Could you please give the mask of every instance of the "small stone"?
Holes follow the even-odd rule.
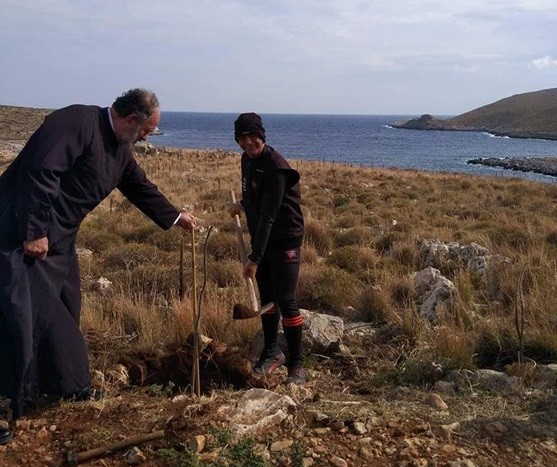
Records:
[[[9,424],[8,422],[4,420],[0,420],[0,430],[5,430],[3,431],[9,430]]]
[[[454,445],[448,444],[446,444],[442,446],[441,449],[445,454],[451,454],[455,452],[456,451],[456,447]]]
[[[366,428],[368,431],[372,428],[381,426],[382,425],[382,421],[381,418],[377,417],[371,417],[367,419],[366,424]]]
[[[210,463],[216,461],[219,457],[219,451],[215,450],[208,453],[200,453],[199,458],[200,462],[206,463]]]
[[[37,436],[38,438],[42,439],[48,436],[48,430],[45,428],[47,427],[43,427],[38,431]]]
[[[408,460],[417,458],[419,454],[417,450],[415,448],[411,447],[407,447],[407,448],[402,449],[399,453],[398,457],[401,459],[405,459]]]
[[[265,444],[258,444],[254,447],[253,451],[254,455],[261,457],[264,461],[270,461],[271,455]]]
[[[188,440],[187,445],[190,450],[198,454],[202,452],[205,447],[206,443],[206,437],[203,435],[198,435]]]
[[[369,461],[370,461],[375,458],[372,448],[371,448],[367,446],[362,446],[359,451],[360,456]]]
[[[137,447],[133,447],[125,454],[124,459],[125,463],[129,465],[139,465],[146,461],[146,457],[141,450]]]
[[[16,423],[16,428],[20,429],[21,430],[29,430],[31,426],[31,421],[29,420],[17,420]]]
[[[310,457],[305,457],[307,458],[303,458],[303,467],[310,467],[314,465],[315,463],[314,459]]]
[[[48,422],[45,418],[42,418],[34,420],[31,423],[32,428],[38,428],[46,426]]]
[[[333,431],[340,432],[344,427],[345,426],[343,421],[336,419],[331,421],[330,426]]]
[[[353,430],[355,434],[361,435],[365,434],[367,431],[367,430],[364,423],[360,422],[354,422],[353,426]]]
[[[293,441],[291,440],[283,440],[272,443],[270,450],[273,452],[276,452],[284,450],[289,448],[293,445]]]
[[[448,406],[443,400],[440,395],[439,395],[435,393],[430,393],[426,399],[426,403],[427,403],[434,408],[438,410],[445,410],[449,407]]]
[[[189,397],[183,394],[180,394],[175,396],[171,399],[172,404],[173,403],[177,403],[184,402],[189,400]]]
[[[455,384],[454,382],[446,381],[437,381],[434,386],[434,390],[438,393],[439,393],[447,395],[454,395],[455,393]]]
[[[348,463],[343,459],[337,456],[333,456],[330,460],[331,465],[335,467],[348,467]]]
[[[50,425],[49,430],[51,432],[55,432],[57,429],[57,425],[53,424],[54,425]]]

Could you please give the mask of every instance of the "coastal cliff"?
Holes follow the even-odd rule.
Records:
[[[393,123],[393,128],[428,130],[464,131],[478,131],[487,132],[499,136],[506,136],[520,138],[535,138],[557,140],[557,88],[548,89],[515,95],[448,119],[439,119],[427,114],[406,121]]]

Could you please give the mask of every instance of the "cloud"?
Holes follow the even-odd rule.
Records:
[[[547,55],[541,58],[532,60],[528,65],[528,68],[533,69],[539,69],[556,68],[557,66],[557,59],[552,58],[550,55]]]
[[[0,32],[0,68],[12,70],[0,80],[0,102],[52,106],[78,99],[93,101],[135,84],[155,89],[176,110],[235,110],[249,106],[264,111],[333,111],[332,96],[338,95],[339,112],[363,111],[371,105],[378,112],[377,103],[382,99],[400,100],[400,109],[411,104],[398,96],[403,88],[413,97],[427,101],[445,83],[458,84],[471,91],[462,95],[485,94],[477,99],[489,100],[493,89],[502,94],[551,86],[552,73],[531,73],[526,66],[537,69],[555,67],[554,28],[557,21],[556,0],[467,0],[463,2],[440,0],[297,0],[266,1],[256,0],[181,0],[121,0],[112,3],[101,0],[0,0],[3,22]],[[501,86],[501,73],[511,77]],[[456,96],[445,99],[447,108]]]
[[[479,70],[478,66],[474,65],[465,65],[455,64],[453,68],[456,72],[461,73],[475,73],[479,71]]]

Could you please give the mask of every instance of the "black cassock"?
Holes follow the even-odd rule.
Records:
[[[163,229],[169,229],[180,214],[148,179],[132,156],[130,145],[117,142],[108,117],[108,109],[95,106],[74,105],[52,112],[32,136],[22,151],[0,177],[0,395],[11,398],[15,416],[21,415],[25,401],[39,394],[68,395],[82,390],[91,384],[85,340],[79,328],[81,302],[79,267],[75,250],[75,240],[80,225],[85,216],[115,188],[119,189],[131,202]],[[48,236],[49,248],[47,259],[43,262],[23,255],[23,240],[33,240]]]

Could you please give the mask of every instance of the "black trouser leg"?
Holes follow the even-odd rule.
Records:
[[[262,321],[266,344],[273,339],[276,346],[276,336],[278,332],[278,322],[281,317],[288,348],[288,366],[300,366],[302,361],[302,330],[303,320],[300,314],[295,295],[299,275],[300,259],[300,248],[283,251],[270,251],[266,253],[258,268],[257,279],[262,303],[274,301],[281,314],[276,313],[262,315]],[[269,339],[265,331],[268,326]]]
[[[280,352],[278,341],[278,329],[280,318],[280,311],[276,305],[269,311],[261,315],[261,320],[264,339],[263,357],[269,357],[275,355]],[[256,277],[258,287],[262,306],[268,303],[275,301],[274,297],[272,279],[273,272],[271,263],[263,258],[258,267]]]

